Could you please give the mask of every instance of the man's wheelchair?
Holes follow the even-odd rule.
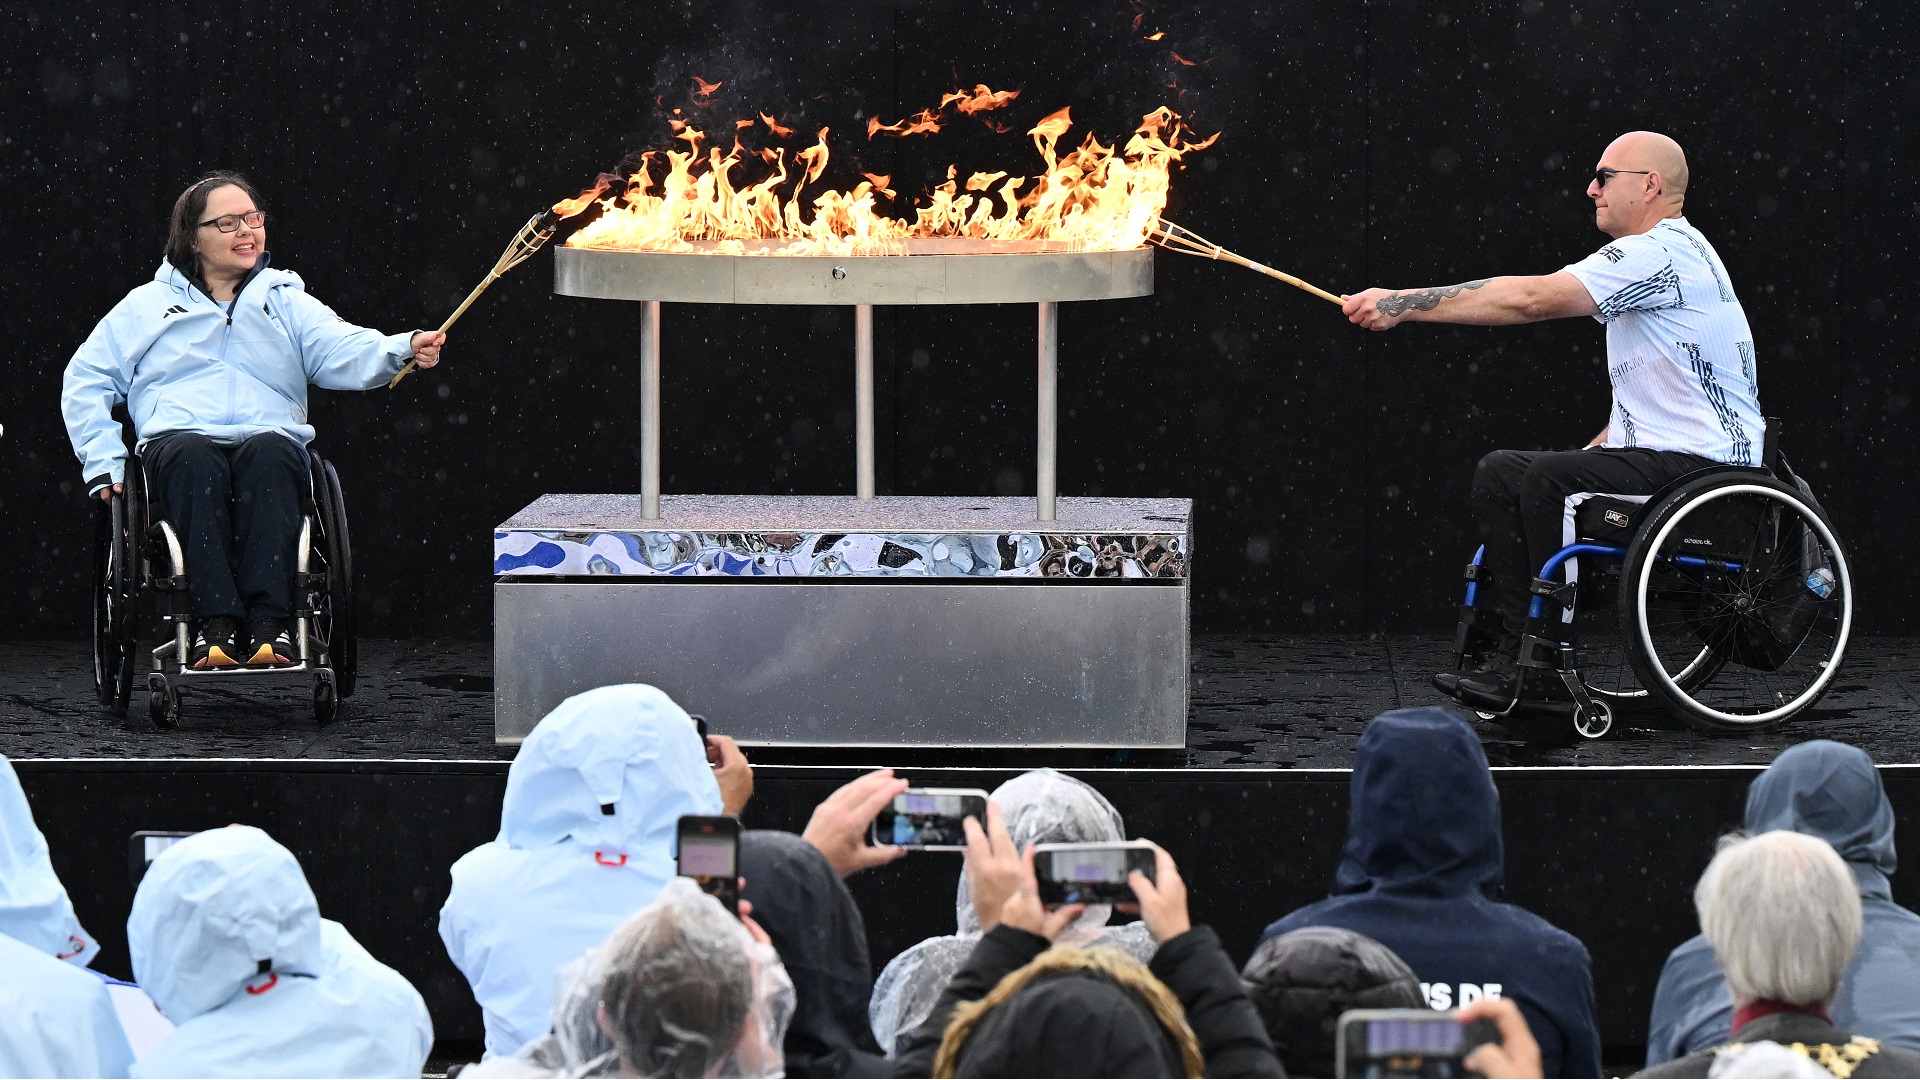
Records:
[[[295,679],[310,682],[314,719],[323,724],[334,718],[338,701],[354,693],[357,666],[352,565],[346,509],[335,467],[309,449],[309,489],[303,496],[299,547],[294,564],[294,611],[290,624],[297,656],[293,665],[193,669],[186,665],[192,634],[183,551],[179,536],[150,498],[140,460],[129,455],[123,491],[97,509],[93,627],[94,681],[100,703],[118,716],[125,716],[136,680],[145,677],[151,721],[161,728],[174,728],[180,720],[182,683],[199,679]],[[156,618],[170,628],[161,644],[148,650]]]
[[[1505,704],[1461,696],[1462,703],[1543,742],[1602,738],[1629,712],[1663,713],[1704,734],[1731,734],[1772,728],[1812,705],[1828,688],[1843,658],[1853,618],[1854,594],[1848,561],[1822,507],[1774,447],[1777,421],[1770,420],[1764,468],[1726,466],[1695,471],[1641,500],[1591,496],[1575,508],[1576,541],[1550,557],[1530,585],[1530,608],[1519,651],[1519,693]],[[1482,548],[1466,569],[1466,594],[1455,639],[1456,660],[1462,671],[1484,661],[1494,642],[1498,616],[1488,611],[1485,629],[1476,605]]]

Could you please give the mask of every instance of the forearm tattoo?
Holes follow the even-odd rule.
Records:
[[[1444,287],[1410,291],[1396,292],[1379,300],[1376,307],[1379,312],[1390,317],[1397,317],[1411,310],[1429,311],[1436,307],[1441,301],[1458,295],[1464,291],[1481,289],[1491,281],[1487,278]]]

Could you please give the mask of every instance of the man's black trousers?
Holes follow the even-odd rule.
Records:
[[[177,432],[156,436],[145,445],[144,462],[152,493],[183,543],[191,613],[197,621],[224,615],[244,624],[259,618],[289,619],[292,611],[293,575],[302,514],[302,497],[311,481],[306,449],[275,431],[256,434],[236,445],[224,446],[199,433]]]
[[[1472,483],[1472,500],[1485,550],[1482,566],[1492,579],[1478,591],[1481,610],[1500,613],[1508,633],[1517,636],[1523,628],[1530,595],[1527,587],[1553,553],[1575,541],[1574,513],[1579,502],[1592,495],[1645,497],[1682,475],[1718,464],[1710,459],[1688,453],[1635,448],[1594,448],[1574,451],[1494,451],[1480,460]]]

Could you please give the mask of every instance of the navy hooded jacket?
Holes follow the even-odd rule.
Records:
[[[1499,801],[1479,738],[1464,719],[1443,708],[1388,711],[1370,723],[1358,743],[1350,786],[1350,826],[1344,853],[1330,898],[1298,910],[1267,927],[1261,942],[1304,926],[1336,926],[1373,938],[1397,954],[1419,976],[1430,1007],[1449,1010],[1483,996],[1515,1000],[1539,1043],[1546,1077],[1599,1077],[1599,1043],[1588,952],[1578,940],[1522,908],[1496,900],[1502,886],[1503,854]]]
[[[1920,916],[1892,902],[1888,876],[1895,870],[1894,815],[1872,760],[1865,751],[1840,743],[1819,739],[1784,751],[1748,788],[1744,827],[1751,833],[1785,829],[1826,839],[1847,863],[1859,888],[1864,916],[1861,941],[1829,1010],[1835,1025],[1909,1050],[1920,1047]],[[1729,1037],[1733,1007],[1725,981],[1705,937],[1696,936],[1671,952],[1656,989],[1648,1041],[1648,1067],[1725,1043]]]

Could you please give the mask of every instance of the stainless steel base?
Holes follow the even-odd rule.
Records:
[[[544,714],[572,694],[611,682],[644,682],[659,686],[690,711],[707,715],[711,729],[747,744],[900,746],[1181,748],[1186,742],[1189,594],[1186,580],[1041,581],[678,579],[502,579],[495,584],[496,739],[518,743]]]

